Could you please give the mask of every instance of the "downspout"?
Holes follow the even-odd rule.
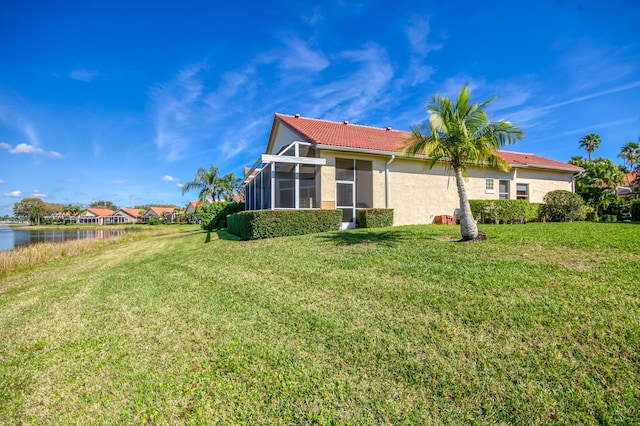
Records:
[[[395,159],[395,155],[392,155],[389,160],[386,164],[385,169],[385,208],[388,209],[390,208],[390,185],[389,170],[389,166]]]
[[[584,172],[584,169],[583,171],[577,172],[573,175],[572,180],[572,192],[576,193],[576,187],[577,187],[576,183],[576,179],[580,177]]]

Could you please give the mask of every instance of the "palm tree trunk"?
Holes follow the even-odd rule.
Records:
[[[460,203],[460,220],[462,241],[474,240],[478,235],[478,229],[472,214],[462,174],[462,170],[459,168],[454,168],[454,170]]]

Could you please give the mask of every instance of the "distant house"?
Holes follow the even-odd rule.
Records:
[[[65,212],[67,211],[63,212],[57,212],[50,215],[45,216],[46,219],[49,219],[63,223],[69,222],[70,221],[77,222],[78,217],[79,213]]]
[[[617,195],[621,198],[629,199],[633,199],[640,198],[640,172],[635,171],[626,174],[625,179],[625,184],[617,187],[616,190]]]
[[[138,209],[126,208],[121,208],[105,219],[105,223],[111,224],[130,223],[136,223],[140,221],[142,217],[142,215]]]
[[[141,218],[141,223],[148,223],[150,219],[155,218],[159,220],[164,220],[169,223],[173,223],[175,220],[174,214],[175,208],[171,207],[150,207],[147,211]]]
[[[99,208],[88,208],[77,217],[77,223],[82,224],[96,224],[101,225],[105,224],[105,219],[109,216],[116,212],[112,211],[114,210]]]
[[[380,128],[294,116],[276,113],[265,152],[252,167],[245,170],[245,205],[247,210],[272,209],[341,209],[343,214],[343,228],[354,227],[358,210],[366,208],[393,208],[395,225],[433,223],[438,215],[458,216],[459,201],[455,180],[448,171],[446,162],[439,162],[431,169],[425,169],[424,156],[407,156],[398,151],[411,134],[389,128]],[[574,191],[574,176],[584,169],[577,166],[532,154],[501,151],[497,153],[512,167],[508,172],[488,167],[471,166],[467,168],[466,186],[469,199],[521,199],[539,203],[549,191],[560,189]]]
[[[190,201],[187,205],[184,211],[184,214],[195,214],[198,208],[202,206],[202,202],[200,201]]]

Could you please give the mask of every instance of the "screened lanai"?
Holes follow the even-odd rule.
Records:
[[[321,207],[320,198],[320,180],[319,175],[321,167],[327,163],[325,158],[316,158],[316,151],[312,144],[305,142],[295,141],[281,149],[279,153],[275,155],[263,154],[248,172],[245,181],[245,200],[247,210],[278,209],[312,209]]]

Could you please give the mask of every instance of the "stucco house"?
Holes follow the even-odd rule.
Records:
[[[130,223],[136,223],[140,221],[142,217],[140,210],[131,208],[121,208],[105,219],[105,223],[111,224]]]
[[[275,113],[266,151],[245,173],[246,209],[341,209],[343,213],[343,227],[354,227],[358,208],[393,208],[395,225],[433,223],[436,216],[444,215],[457,216],[459,201],[454,177],[447,171],[444,163],[438,164],[431,169],[425,168],[424,156],[409,157],[398,151],[410,133],[386,128],[378,128],[302,117]],[[533,154],[500,151],[499,155],[512,166],[506,173],[487,167],[468,167],[466,182],[469,199],[524,199],[534,202],[542,202],[545,194],[558,189],[574,191],[574,177],[583,168]]]
[[[174,212],[175,208],[171,207],[150,207],[141,218],[141,223],[147,223],[152,218],[156,218],[160,220],[164,218],[168,221],[166,222],[173,223]]]
[[[113,210],[100,208],[88,208],[78,216],[77,223],[82,224],[95,224],[104,225],[107,217],[115,213]]]
[[[640,172],[635,171],[625,174],[625,180],[624,185],[618,186],[616,189],[616,193],[620,198],[631,199],[635,199],[640,197]]]

